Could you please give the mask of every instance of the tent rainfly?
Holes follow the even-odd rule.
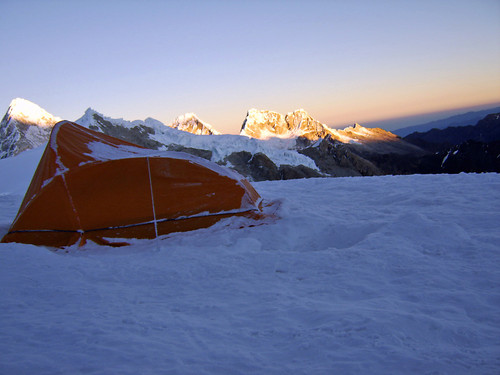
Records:
[[[203,159],[185,153],[150,150],[88,129],[67,121],[61,121],[54,126],[49,141],[16,217],[2,242],[16,242],[55,247],[63,247],[75,244],[84,245],[88,239],[100,244],[119,246],[129,244],[118,239],[143,238],[151,239],[168,233],[192,230],[210,226],[223,218],[238,215],[259,217],[261,210],[261,198],[248,181],[235,172]]]

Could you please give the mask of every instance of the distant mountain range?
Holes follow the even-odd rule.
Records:
[[[426,132],[416,132],[404,137],[405,140],[418,146],[433,152],[439,151],[444,148],[448,148],[466,141],[471,141],[487,143],[500,140],[500,134],[499,117],[500,107],[497,113],[487,115],[476,123],[476,125],[472,125],[452,127],[448,127],[444,129],[432,129]]]
[[[61,118],[52,115],[37,105],[25,99],[15,98],[10,104],[0,124],[0,159],[16,155],[21,152],[39,146],[47,141],[52,128]],[[122,119],[115,119],[109,118],[88,107],[83,116],[74,121],[83,126],[121,138],[125,138],[131,142],[140,144],[145,147],[154,148],[160,145],[148,140],[144,133],[151,133],[152,129],[163,130],[167,127],[186,131],[195,134],[219,134],[216,130],[199,119],[193,114],[188,114],[178,117],[172,124],[168,126],[157,120],[150,118],[143,120],[129,121]]]
[[[444,159],[451,162],[450,149],[471,139],[489,147],[491,152],[490,138],[485,138],[484,134],[496,131],[498,118],[491,118],[488,127],[481,125],[477,131],[464,127],[459,136],[452,139],[428,133],[403,138],[379,128],[366,128],[358,124],[342,129],[332,129],[314,119],[303,110],[297,110],[284,115],[272,111],[249,109],[243,123],[240,135],[223,135],[193,114],[180,115],[170,126],[152,118],[132,121],[110,118],[90,108],[75,122],[86,127],[151,149],[183,151],[208,159],[236,170],[253,181],[328,176],[349,176],[446,172]],[[14,99],[0,125],[0,158],[11,157],[27,149],[37,147],[47,141],[52,126],[61,119],[49,114],[37,105],[23,99]],[[482,172],[496,170],[496,163],[481,163]],[[469,152],[484,153],[484,147],[469,148]],[[482,134],[482,138],[472,137],[474,132]]]
[[[433,172],[440,171],[446,173],[473,172],[500,172],[500,112],[487,115],[475,125],[448,127],[444,129],[432,129],[424,133],[416,132],[404,137],[405,140],[418,146],[430,152],[425,158],[419,159],[424,168],[423,173],[426,168],[433,167]]]
[[[500,107],[495,107],[477,111],[470,111],[466,113],[460,114],[445,118],[421,124],[401,128],[393,131],[394,134],[403,137],[415,132],[426,132],[432,129],[444,129],[448,127],[455,127],[471,125],[475,124],[489,114],[500,112]]]

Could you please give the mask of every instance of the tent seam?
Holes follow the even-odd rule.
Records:
[[[75,206],[71,195],[68,188],[65,177],[65,173],[61,174],[61,175],[65,189],[67,194],[72,208],[75,214],[76,220],[77,220],[77,224],[79,228],[80,229],[75,232],[81,232],[83,231],[81,223],[78,212],[76,209],[76,206]]]
[[[152,203],[153,217],[155,231],[155,235],[157,239],[158,238],[158,234],[157,223],[155,208],[154,196],[153,192],[152,181],[150,166],[150,158],[148,157],[146,157],[147,161],[148,170],[150,189],[151,199]]]

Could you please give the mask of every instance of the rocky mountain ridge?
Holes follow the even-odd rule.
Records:
[[[389,132],[379,128],[366,128],[358,124],[342,129],[333,129],[311,117],[304,109],[299,109],[284,115],[277,112],[265,110],[250,109],[247,114],[241,129],[240,135],[261,139],[268,139],[273,137],[286,138],[301,138],[313,141],[329,137],[343,143],[365,143],[377,141],[397,141],[399,137]]]
[[[179,126],[174,127],[168,126],[157,120],[150,118],[143,120],[128,121],[120,118],[116,119],[108,117],[88,107],[83,116],[79,118],[75,122],[85,127],[152,149],[179,151],[187,152],[227,166],[245,174],[248,178],[258,180],[267,178],[268,174],[262,172],[263,166],[274,165],[278,173],[274,178],[287,178],[291,176],[300,176],[305,177],[322,175],[317,169],[313,161],[307,157],[287,148],[286,145],[268,142],[235,135],[196,135],[186,131],[181,131],[176,128],[187,128],[182,126],[182,122],[192,123],[205,125],[200,120],[191,115],[179,117],[177,122]],[[240,152],[250,153],[251,157],[247,166],[243,167],[240,163],[236,163],[237,157],[231,156]],[[47,134],[42,143],[47,141],[52,125],[47,127]],[[207,127],[211,134],[217,134],[216,130]],[[294,173],[293,168],[300,168],[300,173]],[[303,172],[308,170],[310,174]]]
[[[193,114],[180,115],[171,127],[151,118],[132,121],[110,118],[90,108],[76,122],[83,126],[152,149],[188,152],[234,169],[254,181],[280,179],[331,176],[364,176],[389,174],[438,173],[447,172],[446,166],[457,154],[468,155],[475,160],[483,160],[481,156],[472,156],[480,152],[486,152],[488,148],[468,146],[450,153],[448,148],[436,152],[421,144],[378,128],[366,128],[358,124],[342,129],[332,129],[311,117],[305,110],[299,110],[283,115],[276,112],[252,109],[248,111],[240,135],[220,135],[210,126],[204,123]],[[39,119],[40,126],[36,125],[37,118],[33,123],[21,125],[41,129],[39,143],[47,139],[52,125],[59,119],[49,114],[43,114],[43,120]],[[2,137],[2,143],[11,148],[27,143],[19,131],[16,135]],[[0,127],[0,134],[6,134],[12,126]],[[489,161],[480,164],[489,171],[493,162]],[[463,161],[453,167],[453,171],[461,169],[460,165],[465,165]],[[9,111],[3,120],[13,118]],[[6,120],[2,124],[12,123]]]
[[[338,143],[351,145],[362,153],[392,153],[403,154],[423,151],[419,147],[405,141],[398,136],[381,128],[367,128],[358,124],[342,129],[333,129],[311,117],[305,110],[301,109],[290,112],[285,115],[272,111],[252,109],[248,111],[241,129],[240,135],[264,140],[273,138],[296,139],[296,149],[302,149],[310,146],[317,142],[327,138]]]
[[[47,142],[52,128],[61,118],[54,116],[36,104],[24,99],[16,98],[10,104],[0,124],[0,159],[14,156],[23,151],[37,147]],[[200,120],[196,115],[189,113],[178,117],[171,125],[165,125],[161,121],[151,118],[143,120],[128,121],[123,119],[115,119],[109,118],[88,107],[83,116],[74,121],[83,126],[150,148],[159,148],[163,145],[148,137],[156,131],[161,131],[168,127],[195,134],[212,135],[220,134],[214,128]]]

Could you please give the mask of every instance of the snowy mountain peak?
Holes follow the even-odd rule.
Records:
[[[93,117],[95,114],[103,116],[101,114],[89,107],[89,108],[86,109],[83,116],[77,120],[75,122],[79,124],[88,128],[92,123],[94,121],[93,118]]]
[[[193,134],[200,135],[217,135],[221,134],[210,125],[206,123],[201,120],[193,113],[187,113],[178,117],[177,117],[175,121],[169,126],[176,129],[189,132]]]
[[[307,139],[311,141],[315,141],[329,137],[341,143],[356,144],[364,144],[378,142],[400,141],[399,137],[387,131],[377,128],[366,128],[357,123],[344,129],[333,129],[322,123],[316,120],[303,109],[298,109],[285,115],[276,112],[263,110],[250,109],[244,122],[240,134],[253,138],[264,139],[268,139],[273,137],[282,138],[296,138]]]
[[[10,104],[5,115],[0,124],[0,159],[14,156],[23,151],[40,146],[48,140],[52,127],[62,119],[52,115],[37,105],[25,99],[19,98],[15,98]]]
[[[98,113],[98,112],[90,107],[89,107],[85,110],[84,115],[92,115],[94,113]]]
[[[289,113],[285,116],[276,112],[264,110],[250,109],[248,112],[242,127],[240,134],[250,137],[262,139],[267,139],[272,137],[285,138],[295,138],[300,137],[312,140],[316,140],[320,138],[324,138],[329,132],[329,128],[314,119],[303,109],[299,109]]]
[[[289,130],[283,115],[277,112],[266,110],[260,110],[253,108],[248,110],[239,135],[241,135],[253,138],[263,139],[267,139],[271,137],[287,137],[289,134]]]
[[[290,130],[297,136],[303,137],[311,140],[315,140],[326,137],[330,133],[330,129],[325,125],[321,123],[313,118],[303,109],[299,109],[287,114],[285,118]]]
[[[144,123],[148,126],[155,128],[156,127],[161,127],[166,125],[162,122],[153,118],[149,117],[147,117],[144,121]]]
[[[358,145],[363,145],[372,149],[379,149],[382,147],[387,153],[394,152],[396,153],[410,151],[415,151],[418,149],[406,142],[402,141],[400,137],[392,133],[379,128],[367,128],[357,123],[343,129],[330,129],[331,137],[339,142]]]
[[[366,128],[356,122],[353,126],[345,128],[344,130],[337,130],[338,133],[363,140],[378,141],[393,141],[400,140],[400,137],[388,131],[384,130],[380,128]]]
[[[302,108],[298,109],[297,109],[292,112],[289,113],[302,114],[306,116],[309,116],[308,112],[305,109]]]
[[[9,117],[8,121],[14,120],[20,123],[30,125],[35,125],[41,127],[52,127],[62,119],[52,115],[36,104],[21,98],[17,98],[12,100],[6,113],[6,117]]]

